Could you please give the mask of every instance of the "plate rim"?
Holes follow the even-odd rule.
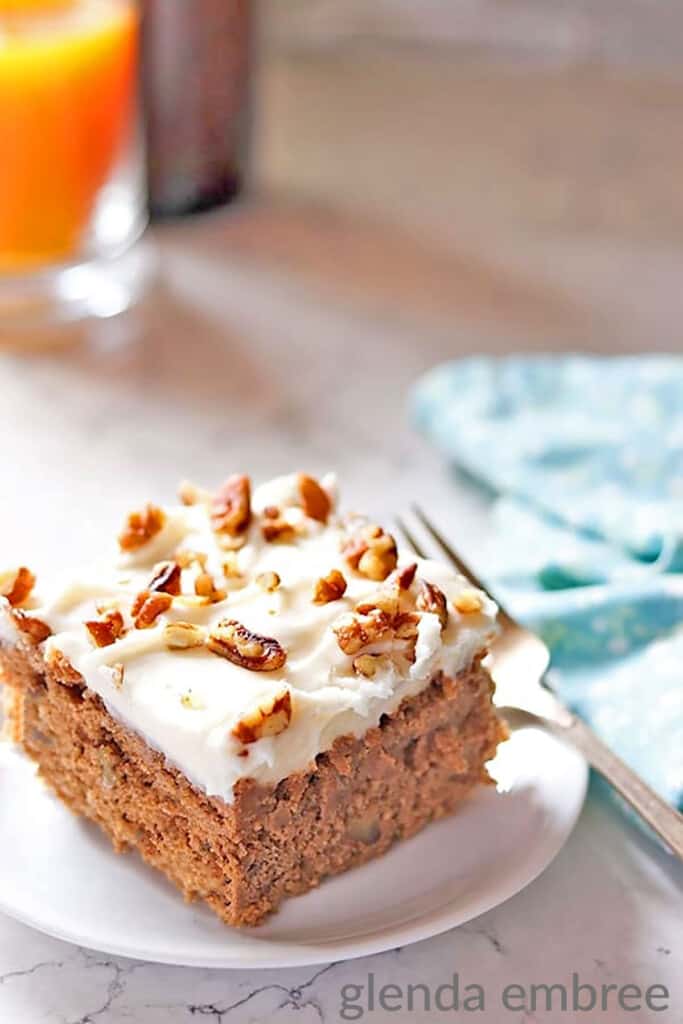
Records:
[[[24,925],[58,940],[104,954],[152,964],[208,969],[251,970],[291,968],[347,961],[376,954],[431,938],[475,919],[512,898],[538,878],[557,856],[573,831],[583,808],[588,788],[589,768],[584,758],[561,738],[545,732],[557,742],[568,748],[576,760],[561,829],[543,835],[542,840],[531,848],[530,853],[511,875],[506,875],[503,895],[496,884],[489,886],[481,897],[463,906],[454,900],[402,922],[381,926],[359,937],[345,937],[309,943],[299,943],[294,940],[272,939],[264,940],[262,955],[255,954],[254,950],[192,954],[181,956],[177,951],[160,949],[151,953],[132,941],[125,944],[98,939],[94,942],[86,935],[44,923],[30,913],[8,902],[0,890],[0,912]],[[258,940],[258,929],[248,936]],[[534,725],[530,730],[541,731]]]

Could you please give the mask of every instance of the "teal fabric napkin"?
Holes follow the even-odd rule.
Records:
[[[512,611],[540,631],[550,645],[555,682],[565,699],[592,723],[601,736],[669,800],[683,810],[683,359],[665,357],[515,357],[501,360],[474,358],[438,366],[419,381],[414,396],[414,412],[420,428],[466,476],[486,489],[493,502],[494,539],[485,564],[477,563],[491,586]]]

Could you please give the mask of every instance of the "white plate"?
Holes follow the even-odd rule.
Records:
[[[164,879],[133,855],[116,856],[97,828],[71,815],[35,778],[33,768],[20,754],[3,745],[0,761],[0,910],[55,937],[108,953],[171,964],[219,968],[296,966],[363,956],[423,939],[469,920],[505,900],[532,881],[558,853],[576,821],[586,794],[587,768],[579,755],[551,736],[530,727],[515,733],[492,764],[503,790],[483,789],[472,796],[455,816],[432,825],[416,837],[398,845],[381,859],[324,883],[318,890],[290,901],[262,927],[250,930],[229,929],[201,905],[188,905]]]

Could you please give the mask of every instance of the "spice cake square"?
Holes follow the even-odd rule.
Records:
[[[229,925],[257,924],[286,897],[307,891],[324,879],[379,855],[432,820],[452,812],[474,787],[489,780],[485,767],[506,733],[491,704],[492,683],[481,662],[495,627],[495,604],[447,567],[400,550],[393,536],[364,518],[337,514],[334,481],[295,473],[252,489],[248,476],[232,475],[215,494],[184,484],[178,507],[148,506],[129,515],[115,547],[96,564],[44,589],[25,566],[0,574],[0,655],[9,733],[38,764],[40,775],[72,810],[99,824],[118,851],[133,848],[191,899],[202,899]]]

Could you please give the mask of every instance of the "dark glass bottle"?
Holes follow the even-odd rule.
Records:
[[[201,211],[232,200],[244,188],[249,152],[251,105],[250,91],[253,21],[252,0],[143,0],[143,53],[142,72],[150,213],[156,217]]]

